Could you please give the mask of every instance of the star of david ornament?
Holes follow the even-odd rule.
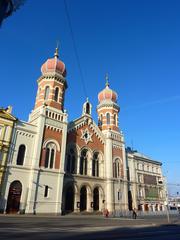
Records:
[[[86,128],[87,129],[81,130],[82,136],[81,134],[81,139],[83,139],[87,145],[89,142],[94,142],[92,140],[92,136],[93,134],[89,132],[90,131]]]

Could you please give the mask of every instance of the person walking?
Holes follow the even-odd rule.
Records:
[[[137,215],[135,207],[132,211],[132,218],[135,219],[137,218]]]
[[[105,209],[105,213],[104,214],[107,219],[109,217],[109,213],[108,209]]]

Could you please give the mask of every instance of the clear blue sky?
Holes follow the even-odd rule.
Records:
[[[120,117],[120,127],[125,135],[126,145],[132,146],[139,151],[152,158],[163,162],[164,175],[168,176],[168,181],[172,183],[180,183],[180,112],[180,13],[180,1],[170,0],[86,0],[66,0],[71,21],[87,94],[93,106],[93,117],[97,120],[96,109],[98,92],[104,88],[105,84],[104,73],[109,72],[110,87],[118,92],[119,97],[118,102],[121,108]],[[81,116],[82,106],[86,95],[83,90],[81,76],[78,66],[65,10],[64,1],[60,0],[42,1],[27,1],[24,6],[4,22],[0,30],[0,75],[1,81],[0,90],[0,106],[12,105],[14,114],[20,119],[27,120],[29,112],[33,109],[37,87],[36,81],[40,74],[40,67],[46,59],[53,56],[57,40],[60,40],[60,58],[66,63],[68,88],[65,98],[65,106],[69,114],[69,121]]]

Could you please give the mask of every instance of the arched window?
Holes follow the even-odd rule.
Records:
[[[56,87],[54,97],[54,99],[57,103],[58,101],[59,93],[59,89],[60,88]]]
[[[86,104],[86,114],[90,114],[90,105],[88,101]]]
[[[83,175],[87,175],[87,150],[85,149],[81,152],[80,163],[80,174]]]
[[[23,165],[24,161],[25,153],[26,148],[25,145],[20,145],[18,150],[17,161],[17,165]]]
[[[92,176],[96,176],[97,178],[99,175],[99,164],[98,153],[94,153],[92,163]]]
[[[53,142],[49,143],[48,143],[46,147],[45,159],[45,163],[44,167],[46,168],[50,168],[50,169],[54,168],[55,159],[56,151],[56,147],[55,143],[51,143]]]
[[[110,125],[110,113],[107,113],[106,116],[107,125]]]
[[[98,126],[102,126],[103,120],[103,116],[102,113],[99,117],[98,122]]]
[[[75,172],[76,162],[76,157],[74,149],[71,148],[69,151],[67,158],[67,172],[72,173],[70,174],[74,174],[76,171]]]
[[[120,163],[119,159],[116,159],[113,163],[113,177],[116,178],[120,177]]]
[[[50,89],[49,86],[46,86],[45,91],[44,100],[47,100],[49,96]]]
[[[114,125],[117,126],[117,114],[114,114]]]

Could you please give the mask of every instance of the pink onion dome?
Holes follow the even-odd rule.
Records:
[[[58,49],[57,47],[54,55],[54,58],[47,59],[47,60],[41,67],[41,71],[43,75],[47,73],[56,72],[62,74],[65,78],[66,74],[66,70],[65,65],[60,59],[59,61]]]
[[[118,96],[116,92],[109,88],[109,84],[107,80],[106,85],[105,89],[104,89],[98,94],[98,98],[99,102],[107,101],[111,101],[116,103],[117,101]]]

